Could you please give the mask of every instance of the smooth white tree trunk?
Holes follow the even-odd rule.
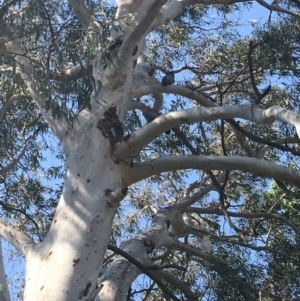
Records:
[[[77,154],[72,160],[67,160],[70,162],[62,195],[50,230],[45,240],[30,251],[26,257],[26,284],[24,300],[74,300],[85,299],[93,293],[96,288],[96,281],[110,235],[112,223],[116,208],[108,206],[105,194],[106,189],[114,190],[121,187],[121,178],[116,167],[112,171],[110,160],[102,157],[94,151],[94,159],[86,166],[86,160]],[[86,152],[85,156],[90,157],[91,153]],[[89,165],[92,161],[93,166]]]
[[[6,276],[4,266],[2,249],[1,238],[0,241],[0,301],[10,301],[10,297],[8,285]]]

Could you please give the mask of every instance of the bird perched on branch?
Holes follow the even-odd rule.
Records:
[[[173,71],[169,71],[171,72],[165,73],[167,74],[163,77],[161,82],[163,86],[170,85],[174,84],[175,82],[174,72]]]
[[[145,106],[143,109],[143,115],[148,123],[152,122],[154,119],[161,115],[160,113],[153,109],[149,106]],[[168,135],[170,134],[170,130],[169,130],[164,133]]]

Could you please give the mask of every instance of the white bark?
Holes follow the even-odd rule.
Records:
[[[184,247],[176,239],[183,236],[187,233],[187,227],[184,221],[182,214],[183,209],[202,197],[212,189],[214,185],[210,185],[200,191],[192,197],[188,197],[182,202],[171,207],[164,208],[158,211],[154,217],[150,228],[139,236],[125,241],[121,244],[120,248],[129,254],[145,266],[151,265],[151,259],[148,254],[152,253],[156,249],[163,247],[176,248]],[[118,256],[108,267],[99,281],[102,288],[96,300],[107,301],[112,301],[125,300],[126,295],[132,283],[137,276],[142,273],[135,265],[131,263],[121,256]],[[187,298],[193,298],[193,293],[178,280],[173,279],[167,272],[158,271],[155,273],[172,282],[172,284],[180,287],[185,294]],[[207,255],[207,250],[200,250],[197,250],[197,255],[205,259]]]
[[[67,2],[69,2],[75,13],[82,26],[85,30],[87,30],[90,24],[91,18],[91,14],[88,10],[83,0],[70,0]]]
[[[152,253],[154,249],[159,248],[163,246],[167,247],[172,245],[174,240],[169,234],[168,227],[169,223],[174,226],[179,223],[184,227],[179,230],[184,232],[185,226],[181,215],[176,208],[166,208],[161,210],[154,216],[152,224],[150,228],[142,234],[135,238],[129,239],[123,242],[120,247],[124,251],[128,253],[142,264],[146,266],[151,264],[151,260],[148,254]],[[102,288],[98,296],[100,301],[110,301],[125,300],[126,295],[133,281],[141,272],[138,268],[121,256],[117,256],[113,263],[108,267],[99,281]]]
[[[215,156],[171,156],[154,159],[150,161],[137,164],[134,165],[129,171],[127,184],[129,185],[156,174],[172,170],[190,169],[211,170],[239,170],[253,173],[254,174],[276,179],[289,183],[298,187],[300,187],[300,171],[294,170],[286,166],[276,164],[260,159],[237,156],[233,157]]]
[[[285,109],[278,106],[275,106],[265,110],[261,109],[255,105],[238,105],[236,106],[232,106],[208,108],[198,108],[168,113],[159,117],[136,132],[131,133],[130,138],[125,142],[118,145],[116,150],[114,153],[117,157],[124,160],[133,157],[145,146],[155,138],[167,130],[177,126],[183,123],[189,123],[203,121],[210,121],[220,119],[225,119],[240,118],[262,124],[270,123],[275,120],[279,120],[294,125],[300,138],[300,113]]]
[[[78,117],[79,123],[65,131],[60,131],[61,139],[67,158],[67,172],[63,190],[53,222],[45,240],[29,252],[26,256],[26,285],[24,295],[24,300],[50,300],[69,301],[82,299],[87,300],[92,299],[99,290],[96,283],[110,235],[113,218],[118,204],[125,195],[120,192],[127,177],[126,168],[110,153],[115,144],[110,136],[111,125],[104,123],[107,128],[99,128],[99,120],[104,117],[106,112],[116,106],[116,112],[121,121],[130,99],[129,95],[133,85],[133,62],[139,53],[134,56],[131,55],[136,44],[127,43],[125,38],[123,55],[128,59],[122,63],[121,59],[116,70],[113,63],[110,67],[103,66],[100,53],[94,64],[94,76],[96,80],[100,80],[103,86],[91,101],[92,111],[83,110]],[[125,32],[123,36],[132,41],[131,33]],[[28,85],[32,85],[29,78]],[[126,50],[130,55],[125,54]],[[126,66],[122,65],[126,61]],[[39,99],[35,100],[39,103]]]
[[[16,58],[20,70],[33,99],[47,119],[53,130],[62,143],[66,154],[67,172],[63,190],[53,222],[45,240],[25,253],[26,259],[26,283],[24,295],[24,300],[34,301],[39,300],[90,300],[98,290],[96,282],[111,232],[112,221],[118,204],[124,196],[121,189],[126,177],[124,166],[111,155],[111,148],[115,146],[110,135],[111,125],[104,122],[104,128],[99,129],[99,119],[105,117],[104,113],[116,106],[116,112],[121,120],[130,100],[129,95],[133,85],[133,62],[139,54],[132,56],[136,40],[134,33],[141,37],[143,33],[143,27],[152,22],[143,16],[144,21],[135,28],[134,32],[124,30],[124,37],[119,68],[115,69],[116,63],[106,67],[102,64],[101,53],[97,58],[94,65],[94,78],[102,82],[102,88],[91,102],[93,111],[82,111],[78,117],[79,122],[72,128],[57,120],[53,120],[50,113],[45,111],[45,93],[35,77],[35,71],[30,61],[26,56],[21,41],[14,36],[12,31],[8,25],[4,25],[5,32],[10,41],[6,43],[8,51],[19,54]],[[165,1],[152,1],[152,6],[159,8]],[[149,10],[149,3],[143,2],[143,6]]]
[[[10,301],[10,297],[8,285],[4,267],[2,251],[1,238],[0,239],[0,301]]]
[[[34,245],[35,244],[33,240],[25,234],[10,224],[7,223],[1,220],[0,221],[0,236],[5,239],[5,240],[11,244],[25,256],[28,252]]]
[[[121,300],[125,300],[128,290],[132,283],[141,272],[140,269],[135,266],[121,256],[117,256],[117,258],[113,261],[100,279],[99,282],[101,289],[98,296],[97,300],[106,301]],[[147,253],[146,254],[144,243],[142,239],[133,239],[122,242],[120,248],[136,259],[144,265],[150,265],[151,261]]]
[[[105,149],[107,142],[98,129],[98,139],[89,133],[78,137],[81,141],[80,145],[74,146],[74,150],[67,154],[67,163],[68,169],[63,190],[53,222],[45,240],[29,252],[26,256],[26,284],[24,296],[24,300],[77,300],[81,299],[88,300],[97,290],[96,282],[109,238],[117,203],[125,196],[117,193],[117,197],[109,191],[119,190],[122,185],[122,172],[118,165],[114,165]],[[103,155],[99,155],[101,151]]]

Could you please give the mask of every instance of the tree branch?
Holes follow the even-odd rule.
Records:
[[[259,246],[255,245],[232,239],[233,237],[226,237],[215,235],[203,229],[197,228],[193,226],[187,225],[187,230],[192,234],[200,237],[199,233],[201,233],[201,236],[206,235],[210,235],[213,240],[229,243],[235,245],[237,245],[257,251],[265,251],[282,256],[282,257],[292,261],[293,257],[285,254],[287,253],[282,252],[270,247],[266,246]],[[199,256],[200,255],[196,255],[197,250],[196,249],[195,253],[190,253],[193,255]],[[238,238],[239,237],[234,237],[236,238]]]
[[[259,137],[250,132],[245,130],[241,127],[239,123],[238,123],[234,120],[227,120],[228,123],[234,128],[239,131],[246,137],[250,140],[260,143],[265,144],[272,147],[276,148],[280,150],[289,152],[293,154],[293,155],[300,156],[300,152],[297,150],[293,148],[291,148],[285,145],[281,145],[281,144],[275,141],[270,141],[266,139]],[[291,115],[292,116],[293,112]],[[298,140],[299,142],[299,137]]]
[[[172,156],[159,158],[137,164],[130,168],[128,177],[126,179],[128,186],[141,180],[163,172],[176,170],[187,169],[216,170],[239,170],[255,174],[266,177],[277,179],[291,184],[300,187],[300,172],[292,169],[285,166],[272,163],[265,160],[239,156],[232,157],[216,156],[186,156]]]
[[[249,70],[252,87],[255,93],[256,97],[256,98],[255,102],[258,106],[260,103],[266,95],[270,92],[271,88],[270,84],[265,90],[263,93],[260,93],[257,87],[255,82],[253,66],[252,59],[252,51],[259,45],[257,44],[253,44],[253,41],[250,41],[248,53],[248,58]]]
[[[27,145],[25,144],[20,153],[17,157],[17,158],[12,159],[12,160],[8,165],[1,169],[0,170],[0,175],[4,175],[5,174],[14,168],[18,163],[24,155],[26,150]]]
[[[137,87],[132,91],[133,93],[133,97],[138,98],[139,98],[144,95],[153,94],[153,91],[162,93],[176,94],[192,99],[196,101],[200,104],[206,107],[218,107],[218,105],[213,102],[206,97],[200,92],[198,92],[182,86],[174,85],[163,86],[160,84],[150,84],[146,85],[145,83],[145,85]]]
[[[187,285],[187,284],[180,280],[174,275],[167,271],[157,271],[153,273],[159,277],[159,278],[163,279],[167,282],[176,287],[182,292],[189,301],[196,301],[200,299],[196,298],[196,294],[191,290],[189,288]]]
[[[68,0],[69,3],[71,7],[72,7],[84,30],[87,30],[90,24],[91,17],[91,13],[88,10],[83,0]]]
[[[110,244],[108,244],[108,249],[118,254],[126,259],[141,270],[141,271],[156,283],[167,296],[173,300],[178,301],[180,301],[164,284],[160,279],[160,278],[155,275],[157,273],[150,272],[148,268],[147,268],[141,263],[126,252],[119,248]]]
[[[26,255],[26,254],[31,247],[35,245],[35,242],[28,236],[24,233],[13,226],[1,220],[0,221],[0,236],[4,238],[5,240],[11,244],[24,255]]]
[[[135,97],[141,97],[142,95],[151,94],[154,92],[152,91],[167,93],[177,94],[194,100],[201,105],[205,107],[218,107],[218,105],[211,101],[205,96],[201,93],[188,88],[174,85],[175,86],[166,86],[164,87],[160,85],[153,85],[149,84],[151,85],[147,85],[141,86],[136,88],[135,92]],[[283,151],[287,151],[295,155],[300,156],[300,152],[294,149],[292,149],[286,146],[281,145],[278,143],[266,140],[266,139],[255,136],[253,133],[248,132],[242,128],[235,120],[231,119],[225,119],[232,127],[235,132],[240,131],[243,135],[256,142],[262,143],[274,147]],[[237,140],[241,141],[241,144],[244,149],[248,151],[246,152],[252,156],[254,155],[247,145],[245,139],[240,138]],[[291,116],[298,113],[292,111],[288,111],[291,112]],[[282,117],[287,118],[285,114],[283,114]],[[165,132],[161,131],[160,133]]]
[[[143,17],[138,23],[134,29],[132,30],[123,43],[119,51],[117,60],[115,63],[120,66],[118,68],[124,69],[127,65],[138,42],[147,31],[149,27],[158,14],[161,8],[167,1],[165,0],[156,0],[149,6],[146,12]]]
[[[2,122],[4,116],[7,111],[13,104],[15,102],[19,101],[23,99],[31,99],[31,96],[27,95],[19,95],[17,96],[11,97],[3,106],[0,110],[0,122]]]
[[[278,219],[288,225],[294,230],[297,235],[300,234],[300,228],[299,228],[287,219],[280,215],[268,213],[260,212],[256,213],[246,212],[235,212],[227,211],[228,215],[236,218],[257,219],[261,218],[270,219]],[[223,216],[224,214],[223,210],[217,209],[218,208],[213,209],[205,208],[192,207],[188,207],[185,212],[193,212],[199,214],[210,214],[214,215]]]
[[[278,6],[271,5],[262,0],[256,0],[259,4],[266,8],[270,11],[275,11],[284,13],[292,16],[299,17],[300,17],[300,14],[281,8]]]
[[[17,63],[17,67],[21,70],[22,74],[22,78],[26,84],[31,96],[46,119],[56,136],[62,141],[62,134],[67,130],[65,125],[62,121],[58,120],[54,120],[51,115],[51,112],[46,110],[45,100],[48,98],[44,91],[43,93],[43,88],[36,78],[34,67],[31,62],[29,58],[26,57],[26,51],[19,38],[16,37],[13,31],[7,23],[1,22],[0,21],[0,25],[4,33],[9,41],[5,43],[7,51],[16,54],[15,59]]]
[[[275,144],[274,147],[278,148],[277,145],[280,144],[297,143],[299,143],[299,138],[294,136],[291,136],[287,137],[283,137],[272,141],[268,141],[271,142],[267,145],[260,147],[257,152],[257,157],[261,157],[263,155],[270,149],[271,149],[272,144]],[[285,147],[285,151],[289,151],[285,144],[284,149]],[[249,138],[254,141],[256,140]],[[255,141],[258,142],[260,141]],[[290,149],[293,150],[295,149]],[[297,155],[296,153],[295,155]]]
[[[255,105],[238,105],[236,106],[232,106],[209,108],[198,108],[168,113],[160,116],[150,123],[138,130],[132,133],[128,139],[117,145],[117,147],[114,153],[116,157],[124,160],[133,158],[141,149],[162,133],[179,125],[185,123],[189,123],[203,121],[210,121],[220,119],[227,119],[240,118],[258,123],[265,124],[273,122],[276,119],[295,126],[298,135],[300,138],[300,113],[289,110],[276,106],[264,110],[259,108]],[[281,148],[284,146],[280,145],[278,146]]]
[[[249,1],[247,0],[218,0],[217,3],[213,0],[172,0],[174,1],[169,1],[162,7],[160,17],[155,19],[149,31],[147,32],[149,32],[155,29],[164,24],[170,20],[173,20],[185,7],[193,5],[198,5],[202,4],[207,5],[214,5],[219,4],[228,5],[236,3],[247,2]]]

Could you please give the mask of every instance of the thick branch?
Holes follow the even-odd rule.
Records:
[[[152,224],[150,228],[139,235],[138,237],[126,240],[121,243],[120,247],[125,253],[121,253],[116,249],[111,249],[125,257],[127,260],[118,256],[115,259],[106,270],[100,280],[99,283],[102,288],[99,294],[100,300],[124,300],[124,295],[134,280],[141,273],[140,269],[148,275],[149,271],[139,264],[150,266],[151,262],[148,254],[152,252],[155,248],[159,248],[162,246],[167,246],[171,244],[173,240],[168,234],[168,226],[167,221],[171,221],[173,224],[173,220],[177,218],[176,214],[177,210],[169,210],[169,208],[163,208],[153,218]],[[118,283],[118,289],[117,291],[111,283]],[[120,278],[120,274],[125,276],[124,278]],[[138,267],[139,268],[135,268],[132,263]],[[114,273],[117,268],[118,273]],[[128,253],[130,257],[126,256]],[[131,260],[133,258],[136,260]]]
[[[187,169],[216,170],[239,170],[255,174],[266,177],[277,179],[291,184],[300,187],[300,171],[296,171],[285,166],[276,164],[260,159],[237,156],[233,157],[215,156],[170,156],[168,157],[158,158],[153,160],[136,164],[129,170],[130,176],[127,176],[128,186],[141,180],[160,173],[168,171]]]
[[[176,94],[192,99],[196,101],[200,104],[206,107],[217,107],[218,105],[211,101],[207,98],[201,93],[182,86],[174,85],[163,86],[160,84],[150,84],[146,85],[146,83],[144,86],[136,87],[136,91],[133,91],[134,97],[139,98],[144,95],[153,94],[153,91],[161,93],[165,93]]]
[[[177,94],[194,100],[201,105],[205,107],[218,107],[218,105],[211,101],[207,98],[201,93],[196,91],[191,90],[187,88],[179,86],[166,86],[156,85],[146,84],[143,86],[138,87],[135,91],[135,96],[140,97],[144,95],[153,93],[153,90],[157,92],[161,92],[168,93]],[[231,119],[225,120],[230,124],[235,132],[239,131],[245,136],[251,140],[268,145],[274,147],[283,151],[287,151],[295,155],[299,155],[299,152],[296,150],[280,144],[275,142],[269,141],[263,138],[261,138],[243,129],[235,120]],[[254,154],[249,148],[245,140],[241,137],[237,137],[242,146],[246,150],[249,155],[253,156]],[[277,119],[284,121],[284,119],[288,119],[285,114],[277,114]],[[298,114],[291,111],[288,112],[293,114]],[[294,122],[295,117],[291,122]],[[285,111],[280,111],[282,113]],[[162,133],[162,131],[158,133]],[[278,108],[277,107],[272,108]],[[123,155],[126,156],[126,154]]]
[[[150,272],[148,268],[146,267],[141,263],[126,252],[119,248],[110,244],[109,243],[108,248],[109,250],[113,251],[126,259],[141,270],[141,271],[155,282],[167,296],[173,300],[179,301],[179,299],[165,286],[160,277],[157,277],[158,272]]]
[[[167,4],[162,7],[161,12],[160,10],[161,14],[158,19],[157,17],[151,26],[151,30],[149,32],[168,22],[170,20],[174,19],[185,7],[193,5],[197,5],[201,4],[208,5],[212,5],[221,4],[228,5],[236,3],[244,2],[248,2],[248,0],[218,0],[217,3],[213,0],[174,0],[172,1],[168,1]]]
[[[160,116],[153,121],[137,131],[132,133],[128,140],[118,145],[115,154],[118,158],[123,159],[132,158],[145,146],[160,134],[181,124],[204,121],[210,121],[220,119],[227,119],[240,118],[262,124],[270,123],[277,119],[278,120],[294,125],[297,131],[299,138],[300,136],[300,126],[299,117],[300,113],[284,109],[278,106],[275,106],[265,110],[261,109],[256,106],[242,105],[232,106],[209,108],[198,108],[168,113]]]
[[[122,45],[119,52],[117,62],[122,70],[127,66],[127,65],[138,42],[147,31],[148,28],[159,13],[161,7],[168,1],[164,0],[157,0],[152,3],[148,8],[144,16],[138,23],[136,27],[130,33],[125,40]]]
[[[59,72],[50,71],[49,74],[49,79],[53,79],[59,81],[70,81],[79,79],[83,77],[84,75],[89,74],[91,75],[93,72],[93,66],[92,64],[88,64],[83,66],[77,67],[75,67],[63,70]]]
[[[34,241],[24,233],[13,226],[3,221],[0,221],[0,236],[4,238],[5,240],[11,244],[25,256],[31,246],[35,245]]]
[[[86,6],[83,0],[69,0],[69,3],[73,9],[81,24],[85,31],[86,30],[87,30],[89,26],[91,18],[91,15]]]

